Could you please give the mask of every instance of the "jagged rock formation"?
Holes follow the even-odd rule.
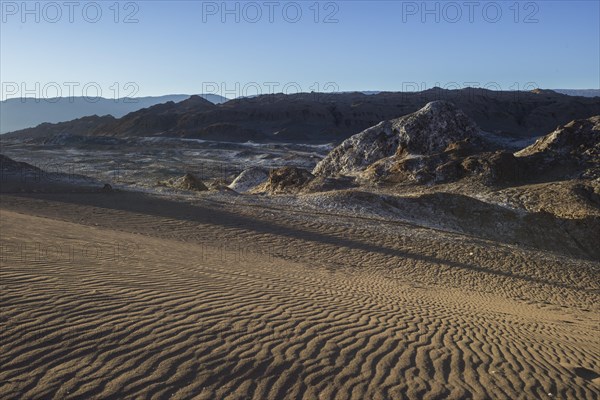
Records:
[[[315,178],[310,172],[304,169],[295,167],[281,167],[270,171],[267,181],[255,188],[252,192],[259,193],[268,193],[272,194],[289,193],[295,193],[299,191]]]
[[[235,195],[239,193],[230,188],[226,179],[222,178],[216,178],[218,179],[213,179],[206,182],[205,183],[209,191],[214,192],[218,192],[224,194],[231,194]]]
[[[389,121],[385,121],[346,140],[316,166],[313,173],[319,176],[356,175],[366,170],[368,176],[379,177],[403,170],[407,171],[414,179],[418,181],[422,180],[418,172],[425,168],[430,169],[435,165],[441,165],[451,161],[451,155],[456,154],[460,155],[474,148],[473,142],[479,141],[478,128],[473,121],[451,103],[443,101],[430,102],[418,112]],[[433,158],[426,158],[433,155],[439,155]]]
[[[574,121],[559,127],[551,133],[539,139],[532,145],[514,154],[532,170],[539,174],[543,174],[550,178],[567,178],[600,179],[600,115],[587,119]]]
[[[528,183],[577,178],[584,179],[596,179],[600,177],[600,116],[574,121],[558,128],[532,145],[514,154],[508,151],[491,149],[486,137],[467,116],[449,102],[432,102],[417,112],[394,120],[382,122],[346,140],[317,165],[313,172],[316,176],[331,177],[341,175],[354,176],[363,181],[392,183],[409,182],[423,183],[428,182],[442,183],[455,181],[468,176],[473,177],[487,185],[506,185],[516,183]]]
[[[359,171],[365,167],[382,158],[393,155],[398,147],[399,143],[399,138],[397,133],[393,127],[393,123],[389,121],[383,121],[375,126],[349,138],[329,153],[325,159],[318,163],[313,172],[316,175],[327,176],[346,174],[351,174]]]
[[[185,175],[177,179],[168,181],[168,186],[178,189],[182,190],[195,191],[207,191],[208,187],[205,184],[192,174],[186,173]]]
[[[473,175],[479,177],[486,185],[504,185],[514,183],[521,181],[525,178],[526,169],[512,153],[504,151],[498,151],[491,153],[483,153],[476,155],[467,157],[461,162],[460,167],[464,172],[463,176],[468,175]]]
[[[269,171],[266,169],[258,167],[253,167],[245,170],[240,173],[229,186],[229,188],[239,193],[243,193],[248,191],[252,189],[265,182],[269,177]]]
[[[444,101],[438,101],[429,103],[416,113],[398,119],[395,125],[398,129],[399,143],[398,153],[419,154],[430,154],[445,150],[450,145],[465,140],[475,139],[478,131],[476,124],[459,109],[451,103]]]
[[[426,91],[413,93],[385,92],[369,95],[362,93],[339,93],[333,94],[311,93],[265,95],[252,98],[242,98],[215,105],[197,96],[178,103],[169,102],[133,112],[118,119],[110,117],[95,117],[56,124],[43,124],[38,127],[10,134],[6,137],[26,138],[64,133],[84,135],[128,137],[135,136],[160,136],[183,137],[238,142],[251,140],[268,142],[279,141],[299,143],[316,142],[324,143],[339,142],[380,122],[415,112],[430,102],[439,100],[450,101],[462,110],[484,130],[503,136],[536,137],[548,132],[558,125],[597,114],[600,98],[571,97],[551,91],[523,92],[497,92],[481,89],[446,90],[435,88]]]

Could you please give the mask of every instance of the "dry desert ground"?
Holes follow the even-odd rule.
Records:
[[[4,194],[1,198],[1,266],[0,397],[4,399],[402,399],[596,399],[600,397],[599,288],[599,263],[414,225],[291,210],[201,201],[185,203],[124,192],[108,194]]]

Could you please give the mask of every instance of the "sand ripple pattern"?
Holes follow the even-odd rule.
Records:
[[[106,398],[191,399],[514,399],[547,398],[594,399],[599,397],[598,281],[595,263],[494,246],[488,243],[407,227],[395,227],[393,238],[380,227],[362,241],[360,234],[369,227],[286,219],[303,232],[291,234],[283,220],[269,230],[250,225],[169,218],[89,208],[62,217],[70,222],[16,213],[5,209],[1,211],[2,262],[1,266],[0,397],[8,399],[102,399]],[[242,253],[233,244],[250,242],[269,252]],[[451,250],[467,242],[467,256]],[[75,219],[90,218],[100,227]],[[26,244],[23,255],[14,250]],[[34,243],[47,250],[35,251]],[[227,240],[230,247],[217,246]]]

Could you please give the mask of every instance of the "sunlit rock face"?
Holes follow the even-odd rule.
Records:
[[[559,171],[562,176],[556,177],[567,178],[600,179],[600,115],[586,119],[576,120],[559,127],[549,134],[539,139],[533,144],[514,154],[528,164],[532,170],[549,171],[556,170],[555,176]]]
[[[451,103],[444,101],[437,101],[429,103],[417,112],[395,119],[382,122],[364,131],[349,138],[337,147],[315,167],[313,173],[320,176],[355,175],[381,159],[395,155],[407,157],[418,155],[428,155],[444,151],[449,145],[476,137],[478,129],[475,123],[460,110]]]
[[[302,168],[292,167],[281,167],[270,171],[268,178],[263,184],[258,186],[254,191],[258,193],[280,194],[285,193],[296,193],[303,189],[307,185],[315,178],[309,171]]]
[[[267,169],[258,167],[253,167],[245,170],[241,172],[229,186],[229,188],[237,192],[242,193],[246,192],[265,182],[269,176],[269,172]]]
[[[206,185],[202,181],[192,174],[186,173],[185,175],[171,182],[171,186],[178,189],[192,191],[207,191],[208,189]]]

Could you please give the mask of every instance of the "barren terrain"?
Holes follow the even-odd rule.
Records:
[[[598,319],[599,263],[415,225],[256,206],[225,204],[204,200],[183,203],[134,193],[3,194],[0,213],[2,227],[0,392],[9,399],[130,398],[381,399],[462,398],[596,398],[600,395]]]

